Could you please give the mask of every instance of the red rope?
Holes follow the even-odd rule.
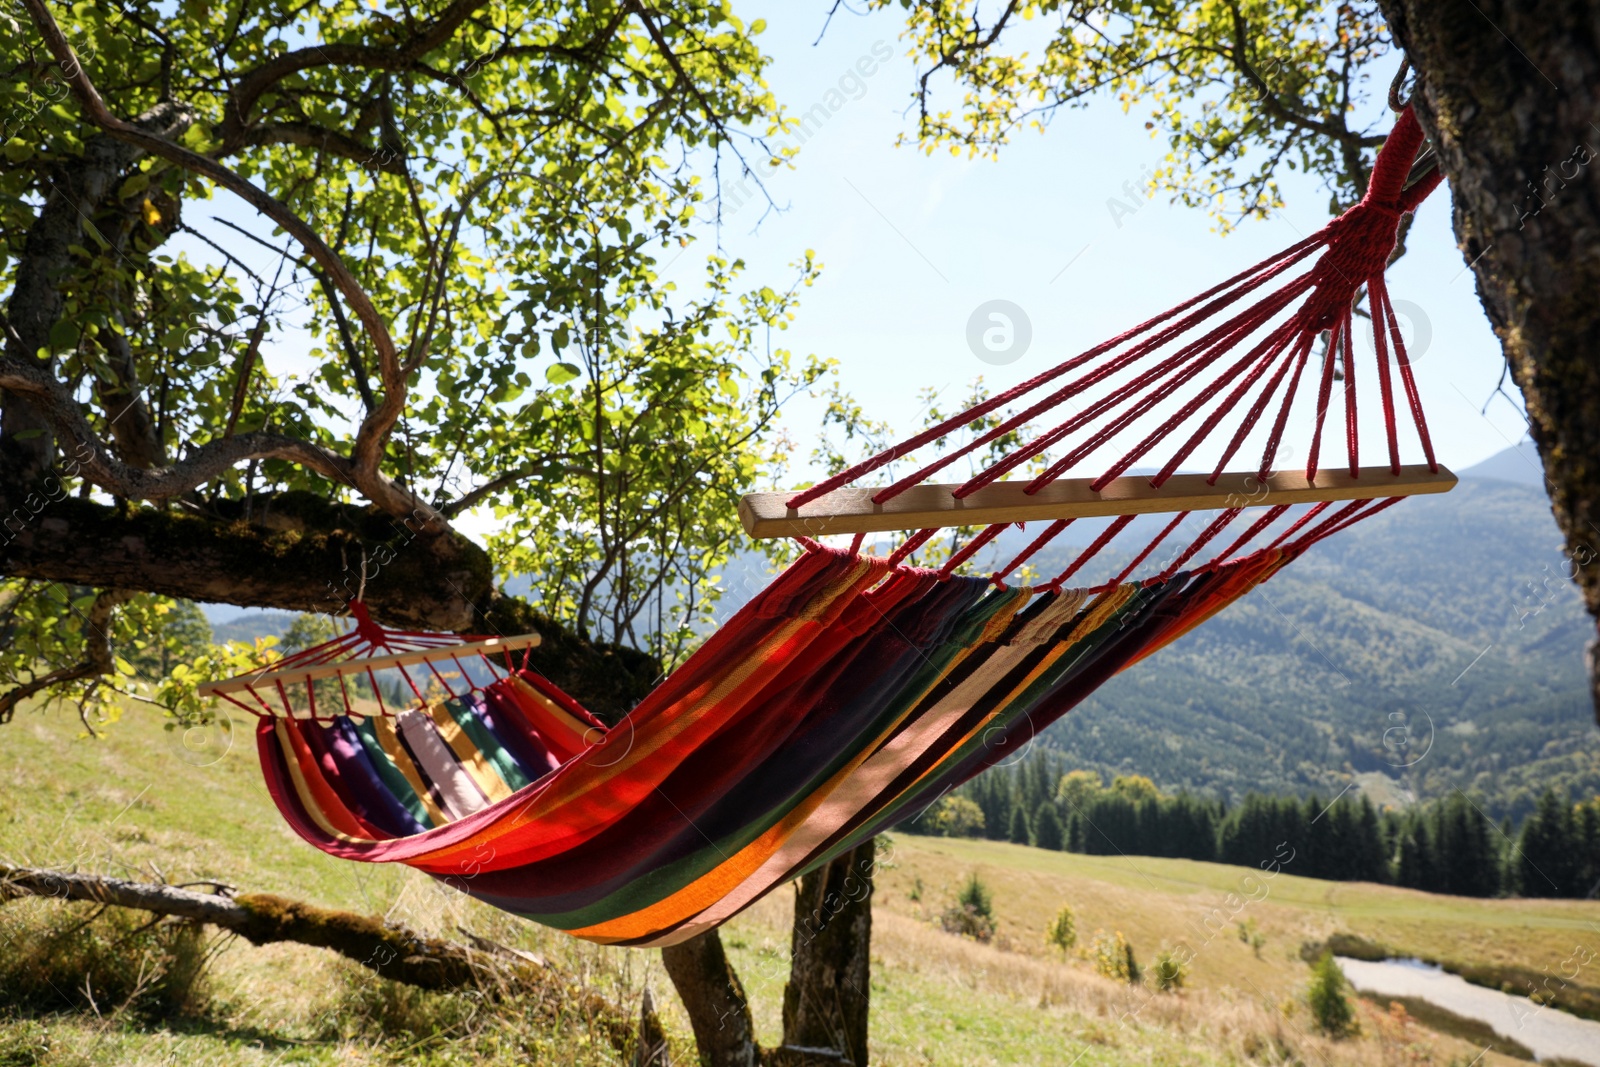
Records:
[[[1369,298],[1382,406],[1391,473],[1399,475],[1400,467],[1395,408],[1389,364],[1386,316],[1383,309],[1387,301],[1387,294],[1382,274],[1373,277],[1369,282]]]
[[[1326,234],[1321,231],[1250,267],[1206,291],[1045,372],[995,396],[829,478],[789,499],[787,506],[795,509],[921,448],[1118,347],[1238,285],[1238,291],[1219,298],[1213,304],[1148,341],[1152,348],[1208,317],[1327,242]],[[943,460],[929,474],[948,464]]]
[[[1163,540],[1189,516],[1190,512],[1181,512],[1176,515],[1146,546],[1142,551],[1138,553],[1116,577],[1110,580],[1109,587],[1119,586],[1159,545]]]
[[[988,526],[982,531],[967,545],[955,552],[939,571],[938,576],[940,580],[947,580],[956,568],[1006,529],[1011,523],[1001,523]]]
[[[1085,564],[1097,554],[1137,516],[1131,515],[1123,515],[1114,520],[1100,536],[1063,572],[1044,587],[1059,593],[1065,582]]]
[[[1395,314],[1385,292],[1384,306],[1385,316],[1394,346],[1401,379],[1424,452],[1431,470],[1437,472],[1438,468],[1413,372]]]
[[[1274,505],[1230,545],[1215,556],[1205,565],[1206,569],[1215,568],[1230,559],[1234,553],[1247,544],[1289,510],[1289,505]]]
[[[1182,566],[1238,516],[1243,509],[1231,508],[1224,511],[1206,527],[1196,539],[1176,557],[1153,581],[1160,582],[1170,579]]]
[[[1297,543],[1296,549],[1301,550],[1374,515],[1394,505],[1404,498],[1398,497],[1386,498],[1365,510],[1336,522],[1332,518],[1309,533]],[[1368,500],[1355,502],[1365,505],[1374,503]]]
[[[1120,417],[1123,424],[1141,415],[1189,377],[1215,360],[1305,288],[1302,279],[1270,298],[1272,305],[1265,313],[1258,307],[1230,319],[1117,389],[1074,417],[964,484],[953,495],[968,495],[1042,452],[1130,397],[1140,397],[1132,411]],[[1028,492],[1036,492],[1068,471],[1079,456],[1076,450],[1068,459],[1055,464],[1029,486]],[[1152,393],[1148,387],[1189,361],[1196,361],[1187,376],[1165,382],[1161,393]]]
[[[1332,502],[1324,501],[1314,505],[1279,535],[1265,546],[1265,550],[1270,550],[1277,547],[1329,507]],[[1361,504],[1360,500],[1352,503]]]
[[[1264,448],[1262,460],[1257,472],[1257,479],[1265,479],[1272,471],[1295,396],[1315,338],[1315,331],[1305,330],[1302,335],[1301,345],[1293,362],[1295,367],[1275,421]],[[1225,462],[1232,456],[1234,446],[1230,446],[1208,480],[1213,486],[1223,471]],[[1242,444],[1244,434],[1248,432],[1250,426],[1244,426],[1236,437],[1237,443]]]
[[[1315,426],[1308,454],[1306,473],[1307,481],[1314,481],[1317,473],[1322,432],[1327,409],[1330,401],[1335,361],[1334,357],[1338,340],[1336,327],[1334,334],[1330,335],[1328,343],[1323,355],[1323,367],[1315,414]]]
[[[887,562],[890,567],[898,566],[914,552],[921,547],[938,532],[938,528],[931,528],[918,531],[911,536],[889,556]]]
[[[992,575],[990,580],[999,583],[1013,572],[1072,524],[1074,519],[1069,518],[1052,522],[1045,531],[1016,556],[1003,568]]]
[[[1262,413],[1291,369],[1298,370],[1307,344],[1303,331],[1299,341],[1290,352],[1289,358],[1280,362],[1276,371],[1244,416],[1221,456],[1208,482],[1213,485],[1226,465],[1258,422]],[[1179,460],[1200,444],[1203,439],[1227,411],[1231,409],[1254,384],[1270,362],[1264,362],[1248,379],[1241,384],[1218,411],[1211,422],[1196,432],[1180,453]],[[1163,470],[1162,480],[1176,469],[1177,462],[1170,462]],[[1270,357],[1273,361],[1289,346],[1287,339]],[[1289,326],[1298,328],[1296,324],[1290,322]]]
[[[1352,337],[1353,333],[1353,317],[1351,309],[1347,304],[1344,313],[1341,330],[1344,378],[1344,397],[1346,413],[1346,441],[1349,472],[1353,479],[1359,475],[1358,446],[1357,399],[1355,386],[1356,376]]]

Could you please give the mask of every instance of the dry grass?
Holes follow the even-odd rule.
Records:
[[[874,910],[873,1062],[893,1065],[1073,1064],[1079,1065],[1301,1064],[1339,1067],[1471,1063],[1481,1048],[1364,1006],[1362,1037],[1336,1043],[1311,1034],[1298,995],[1308,975],[1298,945],[1340,929],[1436,955],[1545,965],[1566,958],[1575,938],[1600,929],[1600,906],[1575,902],[1465,902],[1373,886],[1337,885],[1282,876],[1199,947],[1184,992],[1166,996],[1108,981],[1044,944],[1044,925],[1063,902],[1074,907],[1081,944],[1098,929],[1123,931],[1145,963],[1206,924],[1247,871],[1181,861],[1070,856],[1003,844],[898,837],[880,877]],[[618,1003],[634,1005],[648,984],[676,1041],[674,1063],[693,1063],[688,1023],[654,954],[580,943],[478,904],[404,868],[342,863],[307,847],[284,826],[264,793],[247,732],[220,763],[195,768],[146,716],[136,713],[100,741],[82,741],[67,717],[19,716],[0,739],[0,785],[9,798],[0,822],[0,859],[186,882],[204,878],[389,917],[435,935],[459,937],[458,927],[538,953]],[[259,949],[235,942],[216,957],[207,976],[205,1009],[179,1020],[87,1012],[7,1016],[0,990],[0,1064],[263,1067],[283,1064],[602,1064],[618,1058],[574,1021],[510,1018],[468,998],[425,996],[391,986],[317,950],[283,945]],[[727,926],[724,937],[754,1003],[758,1033],[777,1039],[789,945],[790,893],[782,889]],[[999,931],[994,945],[983,945],[944,933],[932,922],[973,870],[992,888]],[[1236,936],[1233,922],[1252,917],[1268,939],[1259,957]],[[1473,1067],[1518,1062],[1490,1053]],[[920,878],[922,900],[909,899]]]

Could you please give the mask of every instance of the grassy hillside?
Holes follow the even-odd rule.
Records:
[[[1330,884],[1282,875],[1266,883],[1242,883],[1242,869],[1179,861],[1075,856],[1007,844],[898,836],[889,844],[874,908],[873,1049],[879,1064],[1151,1064],[1314,1063],[1336,1065],[1473,1062],[1483,1047],[1366,1010],[1365,1036],[1338,1044],[1309,1034],[1305,1008],[1295,1004],[1307,971],[1296,955],[1300,942],[1343,930],[1416,951],[1554,967],[1581,940],[1600,948],[1600,904],[1466,901],[1366,885]],[[0,857],[10,861],[189,882],[204,879],[390,916],[432,933],[459,937],[459,927],[537,952],[622,1003],[635,1004],[643,985],[651,986],[678,1041],[676,1062],[691,1063],[687,1023],[653,954],[583,945],[477,905],[405,869],[335,862],[301,842],[282,825],[261,784],[247,732],[218,759],[206,737],[169,735],[135,712],[100,741],[84,739],[69,715],[24,713],[0,734],[0,786],[8,799],[0,825]],[[476,1003],[410,1003],[404,994],[314,950],[286,946],[258,949],[234,942],[214,960],[207,1002],[185,1017],[158,1020],[114,1008],[44,1016],[13,1011],[0,986],[0,1063],[157,1065],[613,1063],[616,1057],[575,1026],[522,1024],[514,1031],[486,1028]],[[1063,959],[1041,940],[1044,924],[1062,902],[1074,906],[1085,939],[1097,928],[1123,930],[1147,966],[1156,951],[1211,925],[1222,931],[1199,948],[1190,988],[1178,997],[1101,979],[1083,960]],[[782,890],[725,928],[726,941],[755,1004],[760,1034],[775,1040],[787,966],[789,895]],[[1000,936],[988,946],[942,933],[932,921],[974,870],[993,888]],[[0,957],[52,916],[55,904],[21,900],[0,907]],[[1235,936],[1234,924],[1253,918],[1267,938],[1259,958]],[[1228,893],[1260,898],[1237,910]],[[1400,1059],[1413,1044],[1431,1058]],[[1516,1062],[1489,1052],[1477,1064]]]

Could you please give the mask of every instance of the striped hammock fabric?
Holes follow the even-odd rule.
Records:
[[[1365,288],[1374,352],[1360,380],[1376,382],[1389,475],[1401,474],[1399,414],[1408,409],[1430,472],[1439,475],[1417,385],[1383,276],[1400,220],[1440,183],[1408,108],[1378,158],[1364,200],[1313,236],[1181,304],[788,499],[790,512],[848,486],[880,506],[1063,406],[1066,420],[1018,444],[949,493],[956,503],[1056,448],[1065,449],[1023,492],[1040,490],[1102,448],[1124,453],[1089,488],[1095,494],[1138,462],[1156,462],[1156,488],[1219,434],[1228,438],[1208,485],[1246,444],[1263,449],[1251,491],[1229,496],[1185,550],[1156,556],[1157,547],[1203,513],[1177,513],[1105,584],[1084,590],[1066,584],[1117,536],[1140,536],[1132,509],[1119,514],[1042,589],[1008,588],[1004,580],[1075,521],[1059,517],[987,580],[958,576],[954,569],[1015,524],[993,519],[935,572],[907,565],[937,529],[916,531],[885,559],[832,549],[798,536],[808,551],[610,730],[541,677],[515,670],[457,697],[387,716],[317,718],[312,688],[305,717],[264,709],[257,744],[271,795],[296,832],[327,853],[357,861],[406,863],[495,906],[594,942],[639,946],[673,945],[719,925],[777,887],[924,809],[949,789],[1013,755],[1115,673],[1173,641],[1256,586],[1313,543],[1394,504],[1377,486],[1336,507],[1325,497],[1298,518],[1267,487],[1292,413],[1312,402],[1305,483],[1315,480],[1330,406],[1341,402],[1347,479],[1360,478],[1354,305]],[[1264,513],[1207,563],[1197,554],[1252,509]],[[884,487],[864,487],[860,481],[914,460],[915,469]],[[348,650],[338,642],[299,654],[303,665]],[[1302,380],[1318,379],[1314,398],[1298,394]],[[1321,368],[1305,373],[1321,337]],[[1251,552],[1281,520],[1289,528]],[[1029,405],[1015,415],[998,414],[1012,401]],[[437,645],[449,636],[400,635]]]
[[[610,731],[540,676],[515,673],[476,693],[391,717],[262,718],[257,745],[271,795],[294,830],[324,852],[352,860],[405,863],[497,907],[594,942],[640,946],[676,944],[725,921],[776,887],[924,808],[950,788],[1011,755],[1112,675],[1177,638],[1276,572],[1299,548],[1291,545],[1154,583],[1125,583],[1100,592],[1009,589],[825,549],[804,554]]]

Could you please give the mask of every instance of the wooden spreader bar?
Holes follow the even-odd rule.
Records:
[[[274,688],[277,684],[292,685],[340,675],[352,677],[388,668],[451,660],[459,657],[479,655],[486,656],[538,646],[541,640],[538,634],[530,634],[434,647],[351,660],[338,661],[276,671],[266,670],[221,681],[203,683],[195,690],[200,697],[214,696],[256,688]]]
[[[1159,488],[1151,488],[1149,475],[1128,475],[1111,480],[1100,493],[1092,492],[1089,478],[1059,479],[1030,496],[1024,492],[1026,481],[997,481],[961,499],[952,495],[958,484],[926,484],[912,487],[881,505],[870,500],[879,488],[842,488],[791,511],[785,503],[795,492],[748,493],[741,500],[738,514],[747,533],[758,539],[897,531],[1087,517],[1208,510],[1406,496],[1447,492],[1457,484],[1457,477],[1442,466],[1435,473],[1426,464],[1404,465],[1396,476],[1388,466],[1359,468],[1359,476],[1353,478],[1347,468],[1319,471],[1313,482],[1302,472],[1279,472],[1259,480],[1254,472],[1226,472],[1211,486],[1205,474],[1177,474]]]

